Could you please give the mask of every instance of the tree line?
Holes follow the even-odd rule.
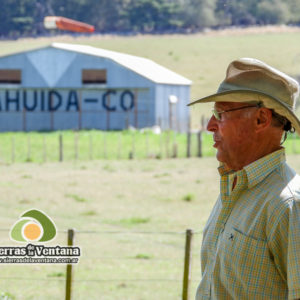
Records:
[[[215,28],[234,25],[239,26],[274,24],[300,24],[300,0],[176,0],[64,0],[4,0],[0,12],[0,37],[9,38],[17,38],[21,36],[48,34],[43,25],[43,17],[54,15],[75,19],[95,26],[96,32],[105,33],[120,32],[118,33],[135,32],[148,33],[180,31],[186,32],[202,30],[207,27]]]

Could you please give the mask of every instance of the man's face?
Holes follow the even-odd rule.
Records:
[[[240,168],[236,167],[244,163],[242,162],[247,160],[248,151],[254,151],[251,148],[251,144],[254,137],[254,123],[253,113],[256,108],[254,107],[248,108],[221,113],[221,120],[217,120],[213,115],[208,124],[207,129],[213,132],[214,146],[217,150],[216,156],[219,161],[225,163],[230,168],[236,170]],[[225,102],[217,102],[214,109],[220,112],[227,110],[249,106],[247,103]]]

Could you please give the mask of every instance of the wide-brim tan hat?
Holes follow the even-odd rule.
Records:
[[[227,69],[226,77],[219,87],[217,93],[197,100],[189,104],[189,106],[199,103],[214,102],[252,102],[254,101],[260,103],[265,107],[273,110],[277,113],[287,118],[300,136],[300,122],[295,113],[296,102],[299,95],[299,85],[297,81],[289,76],[259,60],[251,58],[241,58],[230,63]]]

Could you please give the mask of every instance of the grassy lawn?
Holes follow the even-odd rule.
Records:
[[[193,159],[138,160],[79,162],[75,163],[17,164],[0,167],[2,176],[0,183],[3,199],[0,205],[3,213],[1,220],[1,243],[5,245],[10,244],[7,231],[23,211],[32,208],[39,208],[50,215],[60,231],[54,244],[67,242],[65,230],[73,227],[79,231],[76,235],[76,244],[82,247],[82,258],[74,273],[74,299],[180,299],[182,283],[184,248],[184,232],[188,227],[196,231],[193,243],[193,294],[200,276],[199,255],[202,229],[218,192],[217,173],[215,169],[217,164],[214,158],[202,159]],[[6,291],[10,292],[18,299],[62,299],[64,291],[64,266],[2,266],[0,278]],[[132,233],[141,231],[149,233],[145,234]],[[216,182],[214,187],[211,182]]]
[[[193,261],[191,299],[193,299],[200,276],[199,254],[202,230],[217,196],[219,186],[216,160],[212,157],[205,158],[150,160],[116,160],[35,164],[22,163],[0,166],[1,178],[0,182],[2,198],[0,205],[2,213],[0,237],[2,245],[12,245],[8,237],[8,230],[23,211],[33,208],[41,209],[51,216],[60,232],[53,244],[66,244],[66,229],[76,228],[75,244],[82,246],[82,257],[74,272],[74,299],[126,299],[130,300],[181,299],[184,247],[184,232],[188,227],[195,231],[193,243]],[[2,283],[1,288],[14,295],[18,299],[63,299],[65,266],[20,266],[2,265],[0,278]],[[288,155],[288,161],[299,173],[300,169],[300,156]]]

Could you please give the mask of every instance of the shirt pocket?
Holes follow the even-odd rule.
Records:
[[[267,242],[263,240],[259,240],[246,235],[237,229],[232,227],[229,231],[224,231],[224,233],[220,247],[219,257],[220,261],[220,274],[221,280],[230,290],[241,291],[249,296],[251,300],[251,296],[256,295],[256,299],[271,299],[270,297],[275,296],[274,299],[278,297],[276,290],[280,285],[282,288],[282,281],[271,258],[268,247]],[[281,292],[278,293],[282,296]],[[265,298],[262,297],[263,294]]]

